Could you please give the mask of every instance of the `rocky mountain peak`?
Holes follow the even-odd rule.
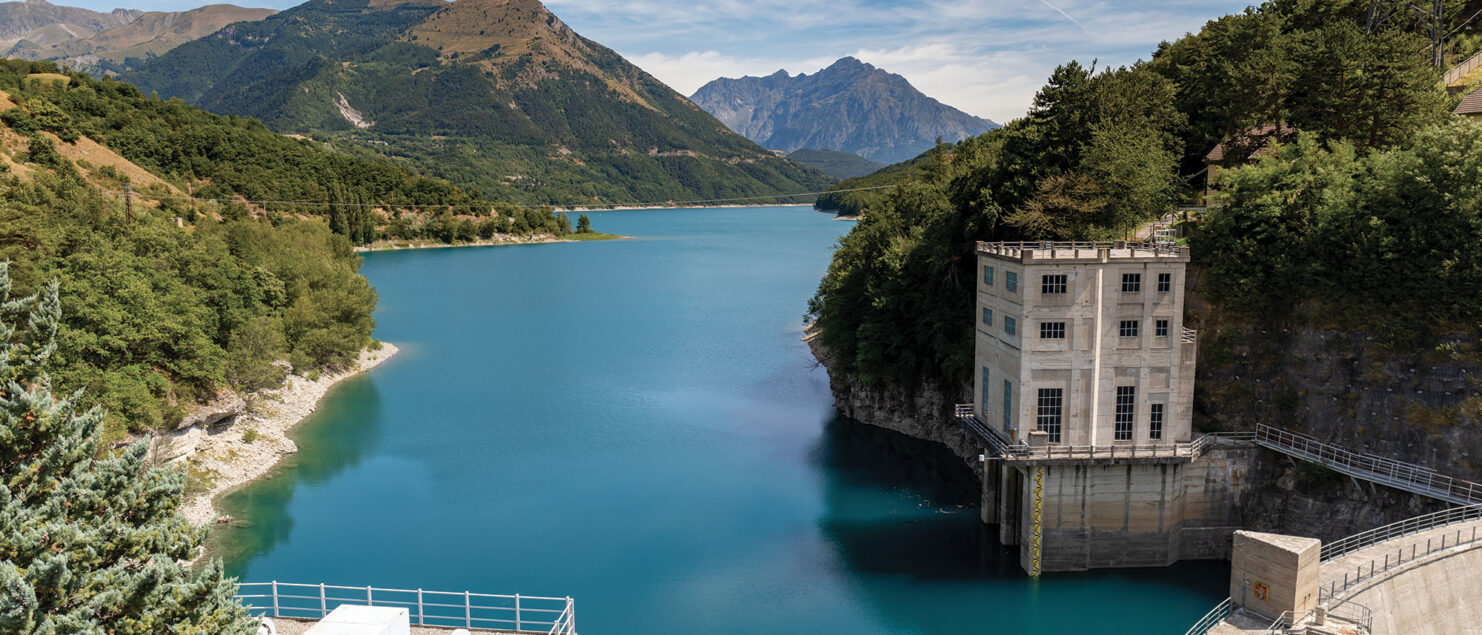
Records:
[[[791,76],[783,70],[766,77],[720,78],[704,86],[690,98],[735,131],[771,149],[787,152],[808,148],[848,152],[883,164],[907,160],[930,148],[938,137],[954,142],[998,126],[993,122],[962,112],[921,93],[904,78],[852,57],[844,57],[816,73]]]

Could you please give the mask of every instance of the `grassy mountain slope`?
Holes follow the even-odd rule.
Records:
[[[47,44],[66,39],[84,37],[124,25],[132,21],[142,13],[136,10],[116,9],[110,12],[100,12],[74,7],[54,5],[44,0],[28,0],[0,3],[0,45],[8,46],[28,37],[37,43]]]
[[[257,125],[143,97],[131,86],[74,75],[71,83],[29,80],[32,71],[55,71],[49,64],[0,59],[0,260],[8,261],[15,293],[30,293],[55,279],[65,306],[52,375],[62,393],[86,387],[83,406],[105,406],[107,437],[168,428],[197,400],[208,399],[227,386],[249,389],[275,385],[283,371],[273,362],[286,358],[299,369],[343,364],[370,341],[376,295],[356,269],[360,266],[349,241],[313,216],[264,212],[249,216],[241,205],[178,197],[200,183],[171,170],[185,163],[220,176],[258,163],[293,162],[321,186],[348,187],[356,184],[339,176],[331,153],[284,138],[285,146],[266,141],[281,138]],[[114,194],[129,184],[145,196],[128,205]],[[293,181],[288,174],[263,171],[253,178]],[[381,177],[417,182],[394,168]]]
[[[147,58],[160,55],[183,43],[204,37],[234,22],[260,20],[276,12],[270,9],[246,8],[228,4],[217,4],[179,12],[148,11],[138,15],[136,19],[117,27],[77,37],[43,39],[34,31],[12,47],[7,55],[26,59],[58,61],[70,67],[91,72],[120,71]]]
[[[628,204],[763,195],[814,190],[831,181],[823,174],[777,157],[730,131],[691,103],[610,50],[579,36],[535,0],[469,0],[372,5],[364,0],[313,0],[260,22],[233,25],[212,36],[182,46],[123,76],[144,88],[219,112],[258,117],[276,130],[351,140],[394,156],[501,200],[570,205]]]
[[[810,148],[803,148],[786,154],[788,158],[819,170],[834,178],[841,179],[855,178],[869,174],[886,166],[850,153],[831,150],[822,150]]]

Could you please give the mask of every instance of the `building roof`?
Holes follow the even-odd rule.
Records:
[[[1078,262],[1105,262],[1113,260],[1171,261],[1188,262],[1190,258],[1188,249],[1174,245],[1120,241],[1090,242],[981,242],[977,243],[977,254],[1025,263],[1038,262],[1064,264]]]
[[[1283,139],[1293,135],[1298,131],[1291,126],[1283,124],[1278,131],[1277,126],[1271,125],[1249,128],[1234,138],[1227,138],[1211,150],[1205,157],[1206,163],[1216,163],[1224,161],[1227,144],[1238,139],[1240,145],[1245,147],[1260,146],[1251,156],[1260,156],[1266,153],[1265,142],[1271,138]]]
[[[1482,114],[1482,88],[1479,88],[1466,95],[1455,109],[1454,113],[1460,115],[1469,115]]]

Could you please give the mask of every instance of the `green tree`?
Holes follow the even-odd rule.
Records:
[[[55,396],[43,368],[53,351],[60,312],[57,284],[50,285],[40,295],[11,299],[8,266],[0,265],[0,330],[10,336],[0,340],[0,378],[5,382],[0,402],[0,632],[21,634],[102,633],[149,635],[162,632],[249,634],[255,623],[233,599],[235,582],[223,578],[220,562],[215,561],[193,573],[181,561],[194,557],[205,532],[178,515],[185,477],[180,471],[149,466],[146,440],[111,455],[99,456],[99,434],[103,417],[99,409],[78,412],[77,395]]]
[[[585,214],[580,214],[578,220],[576,231],[578,233],[593,233],[589,217]]]

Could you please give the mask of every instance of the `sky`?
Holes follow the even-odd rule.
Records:
[[[714,78],[770,74],[782,68],[793,74],[814,72],[847,55],[906,77],[916,88],[948,105],[1002,123],[1024,115],[1037,89],[1058,64],[1074,59],[1118,67],[1148,57],[1160,41],[1175,39],[1219,16],[1244,10],[1250,0],[1124,0],[1117,2],[1085,0],[544,0],[549,8],[581,35],[608,46],[687,96]],[[51,0],[56,3],[105,10],[121,5],[148,10],[181,10],[210,3],[197,0]],[[301,0],[212,0],[283,9]]]

